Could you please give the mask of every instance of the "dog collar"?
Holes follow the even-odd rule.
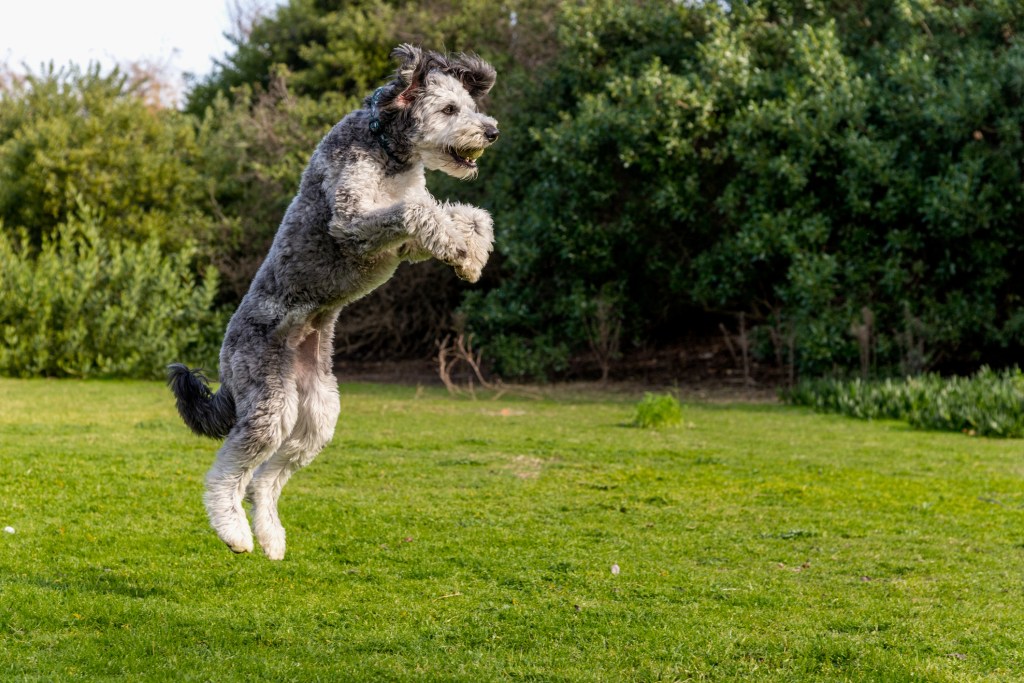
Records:
[[[377,105],[384,87],[380,87],[374,92],[371,99],[371,118],[368,125],[369,130],[385,152],[389,158],[397,163],[402,163],[395,155],[391,149],[391,140],[384,131],[377,110]]]

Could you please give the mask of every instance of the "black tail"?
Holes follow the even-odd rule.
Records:
[[[215,395],[209,388],[207,378],[198,370],[192,370],[180,363],[175,363],[168,366],[168,384],[176,398],[177,410],[188,427],[196,434],[213,438],[225,438],[237,419],[234,398],[227,387],[222,386]]]

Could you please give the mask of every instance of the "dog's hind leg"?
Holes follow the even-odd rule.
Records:
[[[231,430],[206,478],[206,491],[204,500],[211,524],[221,540],[237,553],[253,551],[253,539],[242,503],[243,496],[256,468],[277,452],[296,422],[297,398],[294,382],[286,381],[284,385],[275,389],[263,388],[249,410]]]
[[[274,455],[259,467],[248,486],[247,495],[252,504],[253,526],[257,541],[269,559],[283,559],[285,552],[285,530],[280,521],[277,506],[281,491],[293,473],[310,463],[332,438],[340,409],[336,378],[329,372],[333,318],[328,329],[312,334],[298,347],[295,376],[298,400],[298,413],[293,431]]]

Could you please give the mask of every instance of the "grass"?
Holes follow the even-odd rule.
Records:
[[[202,479],[217,444],[190,436],[174,414],[170,394],[156,383],[0,380],[0,525],[16,531],[0,534],[0,680],[154,680],[737,681],[1018,681],[1024,668],[1024,494],[1020,443],[913,431],[895,422],[861,422],[779,405],[685,405],[682,425],[656,431],[628,427],[636,397],[482,401],[456,400],[431,390],[364,385],[342,386],[343,415],[333,444],[286,488],[280,511],[289,533],[288,557],[278,564],[256,555],[233,556],[207,527],[201,504]]]
[[[647,392],[634,408],[633,426],[641,428],[658,428],[674,426],[682,422],[682,413],[680,404],[676,397],[670,394],[655,394]]]

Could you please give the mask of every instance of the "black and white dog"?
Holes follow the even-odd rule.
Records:
[[[474,55],[445,55],[403,44],[392,52],[399,64],[393,80],[365,99],[362,108],[347,115],[322,139],[302,177],[299,192],[288,208],[268,255],[228,326],[220,354],[220,389],[212,394],[203,376],[178,363],[169,366],[169,382],[184,422],[197,434],[225,439],[206,478],[205,506],[216,534],[235,552],[251,552],[253,539],[242,503],[244,496],[252,503],[253,531],[267,557],[280,560],[285,555],[285,531],[278,517],[277,500],[290,475],[313,460],[332,437],[340,409],[337,382],[332,372],[333,332],[340,309],[390,279],[401,261],[419,261],[433,257],[453,266],[460,278],[477,281],[492,249],[492,220],[486,210],[463,204],[438,203],[425,187],[425,169],[439,170],[459,178],[474,178],[477,158],[498,136],[497,122],[479,111],[479,101],[493,86],[496,74],[492,66]]]

